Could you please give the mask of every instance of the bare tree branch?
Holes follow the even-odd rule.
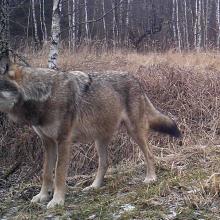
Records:
[[[103,20],[103,18],[109,14],[115,9],[122,4],[125,0],[121,0],[121,1],[105,13],[103,15],[96,19],[90,20],[86,22],[81,22],[76,24],[76,25],[68,27],[68,28],[63,29],[60,33],[61,34],[66,31],[70,29],[71,28],[73,28],[77,26],[78,25],[87,24],[97,22]]]

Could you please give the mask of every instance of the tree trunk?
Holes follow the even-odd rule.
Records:
[[[42,17],[43,21],[44,35],[44,41],[47,42],[48,40],[47,29],[46,25],[45,12],[45,2],[46,1],[42,0]]]
[[[176,21],[177,27],[178,41],[178,49],[180,53],[181,51],[181,34],[180,30],[179,17],[179,9],[178,0],[176,0]]]
[[[129,33],[130,19],[130,15],[131,5],[130,7],[131,3],[131,0],[127,0],[127,5],[126,18],[126,22],[125,20],[126,24],[126,27],[125,36],[126,34],[125,38],[127,41],[127,46],[129,46],[129,35],[128,37]]]
[[[105,19],[107,18],[103,17],[103,28],[104,32],[105,42],[107,45],[107,40],[108,36],[107,35],[106,20]],[[103,10],[103,15],[106,13],[105,8],[105,0],[102,0],[102,10],[103,8],[102,12]]]
[[[115,0],[112,0],[112,8],[114,8],[113,11],[112,15],[113,17],[112,22],[113,38],[113,43],[114,49],[116,48],[118,39],[118,29],[117,25],[116,12],[115,4]]]
[[[53,11],[52,18],[51,37],[51,43],[48,62],[48,67],[52,69],[57,69],[57,64],[58,52],[58,48],[60,33],[60,8],[61,0],[54,0],[53,3]]]
[[[87,22],[88,22],[88,4],[87,0],[84,0],[85,8],[84,6],[85,10],[85,27],[86,41],[90,40],[89,39],[89,26]]]
[[[176,11],[175,8],[176,8],[175,5],[175,0],[173,0],[172,3],[172,21],[173,33],[173,37],[175,46],[176,48],[176,38],[177,40],[176,26],[175,11]]]
[[[204,41],[205,49],[207,50],[209,44],[208,37],[208,31],[209,21],[210,11],[209,7],[210,1],[208,0],[206,2],[206,11],[205,22],[205,26]]]
[[[68,0],[67,4],[68,10],[68,31],[69,35],[68,38],[68,42],[69,50],[73,49],[72,48],[72,36],[73,38],[72,31],[72,17],[71,4],[71,0]]]
[[[27,21],[28,19],[27,23],[26,34],[26,42],[28,42],[29,34],[29,27],[30,23],[31,9],[31,1],[30,1],[28,13],[28,17]]]
[[[197,47],[197,52],[199,52],[201,48],[202,36],[201,21],[201,10],[202,12],[201,8],[202,10],[201,0],[198,0],[198,20],[197,18],[198,24],[198,34],[197,32],[198,37],[197,41],[197,45],[196,49]]]
[[[195,12],[194,27],[194,48],[197,49],[197,41],[198,35],[197,37],[198,31],[198,0],[196,0],[195,3],[196,4],[195,7]]]
[[[35,10],[35,0],[32,0],[32,11],[34,26],[34,36],[35,42],[38,46],[39,43],[39,40],[37,28],[37,22]]]
[[[1,0],[0,3],[0,74],[2,74],[6,71],[9,64],[9,0]]]
[[[40,17],[39,15],[40,19],[40,24],[42,37],[42,41],[44,42],[45,36],[43,25],[42,12],[42,4],[41,0],[39,0],[40,12]]]
[[[72,0],[72,37],[73,49],[75,49],[76,45],[76,1],[74,0]]]
[[[188,51],[189,49],[189,38],[188,29],[188,25],[187,10],[187,5],[186,0],[184,0],[184,10],[185,24],[185,33],[186,47]]]

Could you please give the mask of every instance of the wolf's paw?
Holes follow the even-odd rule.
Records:
[[[157,178],[156,175],[150,175],[152,176],[147,176],[143,182],[146,184],[149,184],[155,182]]]
[[[84,188],[82,191],[85,192],[94,190],[99,188],[101,187],[97,185],[93,185],[93,184],[89,186]]]
[[[49,194],[48,193],[44,194],[46,193],[41,193],[40,191],[40,193],[33,197],[31,201],[31,203],[39,203],[37,202],[43,203],[49,200]]]
[[[64,199],[62,198],[54,198],[48,203],[47,208],[48,209],[55,208],[57,206],[63,206],[64,204]]]

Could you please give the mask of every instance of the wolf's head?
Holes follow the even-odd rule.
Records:
[[[14,80],[15,75],[17,66],[10,64],[8,61],[7,63],[4,58],[0,60],[0,111],[2,112],[6,112],[6,113],[10,112],[16,103],[18,102],[21,95],[19,91],[19,88]]]
[[[6,65],[2,65],[0,60],[0,111],[3,112],[9,113],[15,105],[21,107],[22,103],[33,101],[36,103],[42,103],[47,101],[50,97],[52,89],[53,79],[51,76],[51,73],[55,74],[57,72],[46,68],[39,68],[27,67],[12,63],[11,62]],[[16,105],[18,103],[19,101],[19,105]]]

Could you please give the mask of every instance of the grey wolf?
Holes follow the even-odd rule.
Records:
[[[63,206],[65,194],[65,180],[68,168],[71,142],[83,142],[94,141],[99,158],[99,162],[97,174],[93,183],[85,189],[97,188],[101,186],[108,167],[107,151],[107,147],[113,135],[123,123],[127,129],[128,133],[138,145],[142,151],[145,158],[146,172],[145,183],[149,183],[156,180],[153,156],[147,145],[145,137],[145,132],[150,129],[168,134],[179,138],[180,132],[176,124],[173,120],[159,112],[152,104],[148,98],[144,93],[140,82],[130,74],[124,73],[110,72],[101,74],[97,73],[87,73],[76,71],[62,72],[44,68],[23,67],[15,64],[11,64],[6,68],[1,68],[0,81],[0,111],[6,112],[11,119],[33,127],[33,128],[43,141],[45,150],[43,170],[43,181],[40,193],[33,197],[32,202],[46,202],[49,198],[49,192],[54,186],[54,192],[52,200],[48,203],[47,207],[51,208],[58,204]],[[53,170],[55,170],[54,179],[53,176]]]

